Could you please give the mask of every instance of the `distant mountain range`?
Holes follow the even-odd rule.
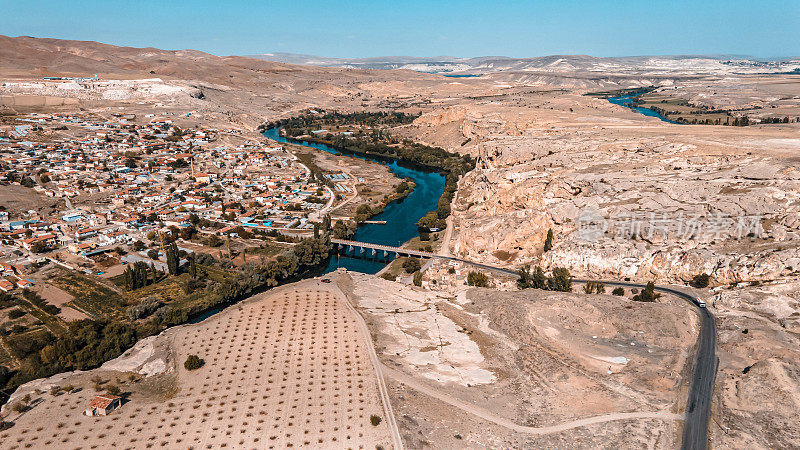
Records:
[[[389,70],[402,69],[431,73],[458,75],[482,75],[501,72],[537,72],[541,73],[586,72],[626,75],[710,75],[776,73],[800,71],[800,57],[780,59],[762,59],[743,56],[723,55],[636,56],[632,57],[596,57],[584,55],[557,55],[528,58],[515,58],[499,56],[464,58],[446,56],[426,57],[393,56],[350,59],[286,53],[269,53],[258,55],[247,55],[247,57],[282,63],[328,67]]]

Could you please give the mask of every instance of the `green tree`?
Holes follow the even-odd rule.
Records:
[[[548,229],[547,235],[546,238],[544,245],[544,252],[547,252],[552,249],[553,239],[553,233],[552,229]]]
[[[638,294],[637,294],[632,298],[636,301],[647,302],[653,302],[662,295],[655,292],[655,286],[652,281],[647,283],[646,287]]]
[[[407,273],[413,273],[421,269],[421,263],[419,259],[414,257],[410,257],[403,261],[402,266]]]
[[[180,267],[179,266],[179,252],[176,244],[173,242],[167,246],[166,251],[166,259],[168,270],[171,275],[178,275]]]
[[[552,271],[552,276],[548,279],[547,284],[549,290],[565,292],[572,292],[572,276],[567,268],[559,267],[555,267]]]
[[[419,271],[418,271],[414,273],[413,280],[413,284],[416,286],[421,286],[422,284],[422,273]]]
[[[707,273],[703,273],[695,276],[692,281],[692,286],[699,288],[704,288],[709,287],[710,277]]]
[[[189,272],[192,279],[194,279],[197,277],[196,258],[195,254],[191,253],[188,257],[189,261]]]
[[[469,271],[467,279],[467,284],[471,286],[482,287],[488,287],[489,283],[488,276],[480,272],[474,271]]]
[[[354,215],[354,220],[359,223],[364,221],[371,217],[373,213],[371,207],[367,204],[361,204],[356,210],[355,217]]]

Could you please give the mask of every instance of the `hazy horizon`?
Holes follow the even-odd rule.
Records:
[[[735,1],[690,2],[686,0],[654,4],[623,0],[609,7],[605,2],[569,2],[546,0],[531,2],[512,1],[495,4],[473,1],[428,3],[416,1],[400,5],[358,0],[341,6],[318,1],[285,1],[266,4],[251,2],[225,3],[181,0],[164,4],[151,0],[130,3],[86,1],[79,6],[49,0],[32,4],[2,1],[6,14],[0,17],[0,27],[6,35],[44,36],[60,39],[87,40],[125,46],[199,50],[217,55],[253,55],[278,52],[351,59],[400,55],[452,55],[463,58],[500,55],[513,58],[559,55],[588,55],[600,57],[700,55],[725,55],[772,59],[800,56],[800,5],[773,1],[761,2],[756,9],[751,2]]]

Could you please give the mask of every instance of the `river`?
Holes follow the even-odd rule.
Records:
[[[372,159],[372,161],[386,165],[398,178],[412,178],[416,184],[412,193],[403,199],[389,204],[382,213],[370,220],[386,221],[386,224],[361,224],[352,239],[357,241],[394,246],[399,246],[418,235],[416,222],[430,211],[437,209],[438,200],[444,191],[445,177],[436,172],[430,172],[405,167],[396,161],[389,162]],[[324,273],[331,272],[341,267],[354,271],[373,274],[381,270],[387,262],[381,251],[374,258],[352,257],[343,255],[338,257],[333,255]],[[365,159],[359,155],[347,155],[336,149],[323,144],[287,139],[279,134],[279,128],[271,128],[264,132],[264,136],[282,143],[290,142],[345,157],[356,157]],[[368,249],[366,255],[370,256],[371,252]]]
[[[629,107],[629,106],[639,94],[634,94],[630,95],[627,95],[615,97],[609,97],[608,99],[611,103],[622,106]],[[679,122],[672,121],[657,112],[649,108],[637,107],[630,108],[642,114],[647,116],[656,117],[665,122],[676,124]]]

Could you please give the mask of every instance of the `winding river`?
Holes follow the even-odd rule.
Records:
[[[659,113],[651,109],[642,107],[634,107],[630,109],[647,116],[656,117],[665,122],[676,124],[679,122],[672,121],[668,119]],[[633,95],[628,95],[613,97],[609,97],[608,101],[614,104],[627,107],[633,102],[635,97],[639,96],[641,94],[631,94]]]
[[[417,185],[412,193],[402,200],[390,203],[383,212],[371,220],[386,221],[386,224],[364,224],[358,227],[352,240],[386,245],[399,246],[418,235],[416,222],[428,212],[437,208],[437,202],[444,191],[445,177],[436,172],[429,172],[406,167],[397,161],[388,162],[372,159],[372,161],[386,165],[398,178],[412,178]],[[380,251],[374,258],[367,250],[366,257],[353,257],[345,255],[332,257],[325,271],[325,274],[341,267],[354,271],[373,274],[381,270],[388,262]],[[359,155],[349,154],[323,144],[314,143],[286,138],[280,135],[279,128],[272,128],[263,132],[264,136],[279,142],[297,144],[338,155],[366,159]]]

